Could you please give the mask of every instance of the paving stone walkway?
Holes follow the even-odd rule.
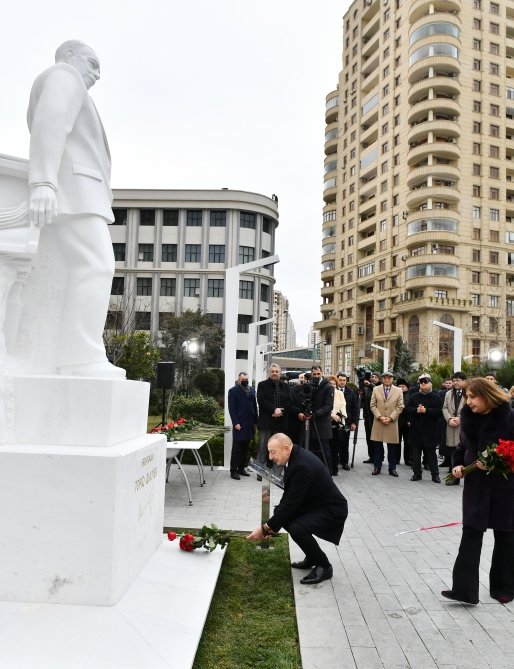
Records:
[[[371,465],[361,463],[367,456],[364,440],[359,437],[354,468],[349,472],[340,471],[336,481],[349,501],[349,516],[339,548],[322,541],[334,568],[334,578],[317,586],[302,586],[299,582],[303,574],[293,570],[293,576],[303,669],[349,669],[449,667],[475,669],[490,667],[514,668],[514,604],[502,605],[488,595],[488,577],[493,539],[491,531],[485,534],[480,577],[480,604],[475,607],[461,605],[441,598],[440,591],[451,586],[451,572],[461,536],[460,526],[395,536],[396,532],[461,520],[462,486],[449,487],[432,483],[429,471],[420,482],[410,482],[411,470],[403,465],[399,465],[399,479],[388,476],[386,467],[380,476],[371,477]],[[166,490],[165,525],[179,527],[196,527],[213,522],[225,528],[236,530],[250,530],[260,523],[260,486],[254,476],[234,482],[226,471],[206,471],[206,485],[200,488],[192,465],[190,469],[194,504],[189,508],[184,481],[175,469]],[[272,486],[272,505],[278,503],[282,491]],[[302,557],[295,543],[290,542],[292,560]]]

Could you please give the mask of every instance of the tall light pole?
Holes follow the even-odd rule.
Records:
[[[383,372],[389,371],[389,349],[385,347],[375,344],[371,344],[371,347],[382,350],[383,352]]]
[[[261,325],[265,325],[275,320],[275,317],[271,317],[260,321],[255,321],[249,324],[248,349],[248,368],[249,384],[251,385],[256,375],[255,372],[256,364],[257,342],[257,330]]]
[[[228,409],[228,391],[235,381],[236,373],[237,327],[239,296],[239,280],[241,274],[250,271],[278,263],[280,258],[277,254],[269,257],[238,265],[225,269],[225,357],[224,364],[225,378],[224,399],[225,403],[224,420],[226,427],[231,425],[230,415]],[[230,460],[232,445],[232,431],[227,431],[224,436],[224,463],[223,468],[227,467]]]
[[[453,372],[461,371],[462,361],[462,354],[463,330],[460,328],[446,324],[434,319],[433,324],[444,329],[448,330],[453,331],[454,335],[453,367]]]

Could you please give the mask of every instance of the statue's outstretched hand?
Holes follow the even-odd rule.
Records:
[[[50,185],[37,185],[32,188],[29,207],[30,211],[30,222],[41,228],[45,225],[49,225],[58,212],[58,208],[56,192]]]

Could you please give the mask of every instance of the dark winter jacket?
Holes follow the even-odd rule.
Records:
[[[246,390],[238,383],[228,391],[228,407],[233,427],[238,424],[242,427],[240,430],[233,429],[233,437],[234,441],[247,441],[253,438],[258,416],[257,411],[256,396],[254,388],[249,385]]]
[[[502,475],[493,472],[489,473],[477,469],[465,476],[463,496],[463,525],[482,530],[489,528],[506,531],[514,531],[514,474],[505,479]],[[460,442],[453,453],[452,466],[472,464],[486,447],[494,443],[498,443],[498,439],[514,440],[514,411],[506,401],[487,414],[475,414],[465,405],[461,411]]]
[[[287,434],[288,422],[288,417],[291,407],[291,395],[288,383],[283,381],[279,381],[279,403],[276,402],[275,389],[275,382],[268,378],[257,385],[257,400],[259,409],[258,428],[266,430],[270,430],[274,433],[282,432]],[[272,415],[276,408],[283,408],[283,416],[275,418]]]
[[[297,520],[308,531],[325,540],[338,544],[341,537],[348,512],[347,501],[333,481],[329,471],[319,458],[309,451],[294,445],[284,474],[284,493],[280,502],[275,508],[273,516],[266,522],[275,532],[283,527],[287,528],[291,522]]]
[[[347,418],[346,419],[346,425],[349,426],[353,424],[357,425],[359,420],[359,412],[358,399],[356,395],[353,390],[349,387],[345,385],[344,392],[343,390],[346,403]]]

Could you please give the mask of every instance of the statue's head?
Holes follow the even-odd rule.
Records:
[[[74,67],[79,73],[88,89],[92,87],[100,77],[100,62],[96,54],[88,45],[81,41],[77,40],[69,40],[59,46],[55,55],[55,63],[66,63]]]

